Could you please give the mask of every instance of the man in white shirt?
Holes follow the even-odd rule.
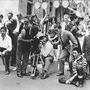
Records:
[[[50,41],[48,41],[47,37],[44,36],[43,38],[43,42],[42,40],[43,44],[41,48],[41,55],[45,63],[44,68],[42,75],[43,76],[40,78],[45,79],[49,76],[48,73],[49,67],[53,61],[54,58],[53,55],[54,57],[53,52],[53,46]]]
[[[11,73],[10,72],[9,67],[10,59],[10,55],[12,48],[12,41],[10,36],[8,36],[6,27],[2,26],[4,27],[1,27],[1,28],[0,32],[1,30],[0,35],[0,54],[4,60],[5,64],[4,62],[5,66],[6,75],[7,74]]]

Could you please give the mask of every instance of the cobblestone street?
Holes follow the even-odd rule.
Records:
[[[51,67],[52,69],[51,71],[50,69],[50,73],[52,73],[49,78],[48,78],[44,80],[38,78],[35,80],[33,80],[29,77],[31,76],[26,76],[22,78],[18,78],[16,75],[16,72],[11,70],[11,71],[10,75],[5,75],[4,68],[3,64],[2,66],[2,61],[0,58],[0,90],[67,90],[65,89],[70,90],[89,90],[90,80],[87,80],[84,85],[84,87],[80,88],[76,87],[73,85],[67,85],[59,83],[58,82],[58,78],[54,72],[57,72],[57,63],[55,64]],[[68,72],[66,71],[65,70],[65,74],[68,75]]]

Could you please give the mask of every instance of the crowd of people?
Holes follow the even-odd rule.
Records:
[[[90,53],[90,44],[89,46],[90,40],[90,21],[89,16],[87,19],[75,16],[70,17],[68,14],[65,14],[62,22],[58,22],[55,17],[50,18],[49,15],[45,15],[43,19],[42,20],[38,19],[37,15],[27,16],[25,16],[25,17],[20,14],[17,15],[17,19],[13,17],[13,13],[11,12],[10,11],[7,15],[8,19],[4,22],[3,19],[4,17],[1,13],[0,18],[0,55],[2,59],[3,65],[5,65],[5,73],[6,75],[10,74],[10,66],[12,66],[16,67],[16,75],[21,78],[24,76],[29,76],[33,79],[34,79],[39,76],[41,79],[45,79],[49,77],[49,73],[50,65],[55,62],[53,61],[58,61],[58,72],[57,76],[59,76],[59,80],[58,78],[59,83],[73,84],[77,86],[83,85],[85,79],[90,79],[90,59],[89,61]],[[70,78],[67,80],[65,80],[65,77],[61,77],[65,75],[64,71],[65,66],[65,62],[68,62],[70,74]],[[85,36],[84,39],[82,47],[81,46],[79,39],[79,37],[82,37]],[[29,72],[27,72],[27,66],[31,66],[32,68],[33,69]],[[38,64],[42,64],[41,73],[38,69]],[[89,66],[89,70],[88,68]]]

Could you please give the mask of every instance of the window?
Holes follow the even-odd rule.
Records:
[[[32,14],[32,10],[33,0],[28,0],[27,5],[27,15],[31,15]]]

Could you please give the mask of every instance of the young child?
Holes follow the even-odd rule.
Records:
[[[73,74],[71,78],[66,81],[66,83],[70,83],[69,84],[71,83],[77,86],[83,86],[83,85],[85,78],[87,72],[85,71],[87,71],[86,68],[87,63],[85,58],[83,57],[84,56],[79,54],[79,51],[76,47],[73,51],[74,60],[73,63]]]

